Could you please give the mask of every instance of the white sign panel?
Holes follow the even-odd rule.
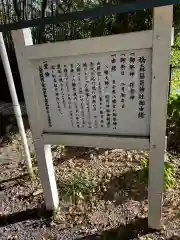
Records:
[[[33,61],[37,71],[37,81],[40,80],[39,89],[42,94],[38,94],[40,106],[45,106],[40,109],[42,118],[43,127],[45,131],[64,133],[105,134],[135,136],[149,136],[150,132],[150,94],[152,73],[151,68],[151,49],[142,49],[138,50],[133,50],[83,55],[44,59]]]

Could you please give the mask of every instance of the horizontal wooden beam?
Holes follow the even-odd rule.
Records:
[[[80,146],[89,147],[110,148],[108,149],[114,148],[129,149],[140,150],[144,149],[145,150],[149,150],[149,137],[133,137],[117,136],[97,135],[88,135],[78,134],[80,135],[74,134],[49,133],[45,133],[41,136],[43,136],[44,144],[62,144],[66,146]]]
[[[96,53],[94,54],[99,54],[107,52],[120,51],[131,49],[152,48],[153,33],[150,29],[146,31],[135,32],[131,33],[119,34],[107,36],[92,38],[78,40],[66,41],[62,42],[50,43],[27,46],[24,51],[27,58],[31,60],[40,59],[48,59],[50,53],[52,58],[68,56],[73,56],[91,54]]]
[[[48,24],[56,24],[68,21],[79,20],[81,20],[91,18],[91,19],[99,17],[106,16],[117,13],[128,12],[132,12],[138,10],[146,9],[151,8],[168,5],[176,4],[180,3],[180,0],[145,0],[147,1],[141,0],[131,0],[127,1],[123,1],[119,4],[117,5],[111,5],[107,4],[106,6],[86,9],[82,11],[78,11],[65,14],[60,14],[59,16],[55,16],[43,18],[27,20],[23,20],[17,23],[3,24],[0,25],[0,32],[14,30],[31,27],[40,26]]]

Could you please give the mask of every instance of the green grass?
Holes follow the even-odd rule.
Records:
[[[172,163],[170,162],[168,157],[166,157],[164,164],[164,191],[168,191],[170,189],[175,187],[176,185],[176,180],[174,176],[174,167]],[[146,159],[141,159],[140,161],[140,165],[138,173],[139,180],[144,182],[147,183],[148,183],[148,179],[149,167],[148,160]]]
[[[64,183],[59,183],[61,195],[63,200],[72,202],[76,202],[78,200],[86,198],[93,190],[96,186],[95,185],[91,179],[87,179],[89,178],[81,173],[74,175]]]

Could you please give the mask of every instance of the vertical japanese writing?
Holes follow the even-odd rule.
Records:
[[[130,53],[129,60],[129,71],[130,69],[129,75],[130,81],[129,86],[130,92],[129,96],[130,94],[129,98],[132,100],[136,99],[135,98],[135,86],[134,82],[135,68],[135,53]]]
[[[116,70],[117,59],[116,54],[112,55],[111,56],[111,62],[112,66],[111,69],[115,70],[115,71],[111,72],[112,76],[112,95],[111,93],[112,98],[111,100],[112,108],[109,108],[109,112],[107,113],[107,117],[109,117],[109,122],[111,118],[112,120],[112,128],[115,129],[116,129],[117,123],[117,116],[116,107],[117,109],[116,103],[117,105],[116,96],[116,77],[114,73],[116,72]]]
[[[74,125],[73,114],[72,105],[72,101],[69,87],[68,80],[68,69],[67,65],[64,65],[63,67],[63,71],[64,79],[63,77],[64,83],[64,87],[63,89],[63,85],[62,83],[61,87],[62,85],[61,90],[64,90],[63,96],[63,100],[65,98],[64,93],[65,95],[65,88],[67,92],[67,102],[66,106],[67,104],[69,114],[70,122],[73,128],[75,127]]]
[[[60,95],[62,102],[64,108],[66,108],[65,100],[64,93],[64,85],[62,76],[62,72],[60,64],[57,64],[57,72],[58,78],[60,85]]]
[[[144,85],[145,77],[145,73],[146,71],[145,66],[146,60],[144,56],[140,56],[142,57],[139,57],[138,62],[140,63],[139,74],[139,80],[140,78],[139,87],[139,107],[138,118],[142,118],[141,119],[145,117],[144,109],[146,104],[145,99],[145,94],[144,96],[145,88],[145,83]]]
[[[76,66],[76,71],[77,73],[76,78],[74,75],[73,78],[72,83],[74,84],[73,91],[73,97],[75,110],[76,126],[78,129],[80,126],[80,115],[78,107],[78,91],[79,93],[78,89],[80,76],[81,68],[80,64],[78,63]]]
[[[73,76],[72,83],[72,92],[73,98],[72,96],[73,100],[73,106],[75,110],[75,123],[77,128],[79,128],[79,115],[77,103],[77,93],[76,91],[77,87],[76,80],[75,76]]]
[[[107,128],[110,128],[110,96],[111,95],[107,94],[105,96],[106,112],[106,122]]]
[[[110,128],[110,123],[111,125],[110,118],[110,92],[109,94],[108,89],[105,95],[105,110],[106,120],[106,124],[107,128]],[[107,89],[109,88],[110,80],[109,68],[108,65],[105,65],[104,73],[105,75],[105,82],[104,80],[105,88]],[[116,66],[114,64],[110,67],[110,71],[113,72],[117,69],[115,68]]]
[[[54,89],[56,100],[58,110],[62,115],[62,112],[60,102],[60,98],[58,88],[57,78],[56,73],[56,69],[58,69],[58,66],[54,65],[51,66],[52,71],[51,71],[53,82]]]
[[[93,127],[97,128],[98,124],[97,119],[97,107],[96,96],[97,98],[96,93],[97,89],[96,82],[95,67],[95,65],[92,61],[90,64],[91,78],[90,77],[91,83],[91,87],[92,93],[91,91],[92,103],[92,111],[94,123]]]
[[[38,102],[43,103],[44,107],[40,109],[41,116],[45,116],[46,125],[44,129],[51,127],[51,131],[67,132],[87,134],[105,134],[109,135],[113,134],[135,134],[148,134],[150,121],[150,108],[151,96],[150,92],[151,80],[151,49],[138,49],[140,50],[120,51],[115,51],[106,53],[86,54],[81,55],[56,58],[49,58],[39,63],[36,67],[38,71],[40,79],[40,88],[42,93]]]
[[[100,109],[100,127],[103,128],[104,126],[104,120],[103,105],[102,91],[101,80],[102,73],[101,70],[102,72],[101,65],[101,64],[98,60],[97,65],[97,69],[98,83],[99,99],[98,98]]]
[[[120,57],[120,64],[121,74],[122,76],[125,75],[125,71],[126,65],[125,67],[126,61],[126,55],[125,54],[121,54]]]
[[[105,65],[104,73],[105,77],[105,81],[104,81],[106,89],[108,87],[109,83],[109,75],[108,77],[109,74],[108,65]]]
[[[125,99],[126,95],[125,90],[125,86],[126,84],[124,83],[124,79],[126,67],[126,55],[124,54],[120,54],[120,63],[121,77],[122,81],[120,85],[120,91],[121,93],[120,98],[121,106],[124,110],[125,106]]]
[[[80,102],[81,115],[82,119],[82,127],[86,126],[85,125],[85,106],[84,108],[85,104],[85,98],[83,92],[82,83],[79,88]],[[84,75],[86,71],[87,73],[87,63],[84,61],[82,65],[82,69],[84,70]]]
[[[87,124],[88,128],[91,128],[91,123],[90,108],[89,102],[90,92],[89,84],[88,73],[88,67],[87,65],[84,69],[85,78],[84,76],[85,82],[84,90],[85,92],[85,106],[86,110],[85,110],[87,113],[86,118],[87,116]]]
[[[48,123],[49,128],[50,127],[52,127],[52,122],[50,114],[49,103],[47,95],[47,92],[44,78],[43,74],[43,70],[42,66],[39,66],[39,74],[41,83],[42,91],[44,99],[44,100],[46,111]],[[44,65],[45,76],[49,76],[48,67],[48,66],[47,62],[44,62],[44,63],[43,67]]]
[[[116,104],[117,104],[116,97],[116,81],[114,78],[112,81],[113,86],[112,84],[112,115],[113,125],[113,129],[116,129],[117,123],[117,119]]]
[[[82,95],[83,97],[82,93],[83,94],[81,82],[81,76],[83,68],[82,66],[84,66],[80,64],[80,67],[76,69],[78,70],[77,73],[77,91],[76,89],[77,95],[78,109],[79,113],[78,111],[79,119],[79,127],[84,127],[84,107],[82,101]],[[72,63],[71,65],[73,65]]]

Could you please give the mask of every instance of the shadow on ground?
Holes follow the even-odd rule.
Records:
[[[146,184],[142,181],[140,181],[139,177],[142,170],[137,171],[133,170],[130,170],[117,177],[111,179],[111,181],[106,185],[107,190],[104,194],[103,199],[107,201],[107,200],[114,201],[115,199],[115,204],[117,205],[121,204],[127,200],[132,199],[137,201],[141,201],[147,199],[147,184]]]
[[[10,188],[12,189],[13,187],[20,186],[26,186],[27,182],[30,178],[29,179],[29,174],[27,173],[23,173],[25,174],[21,174],[15,177],[13,177],[6,179],[0,181],[0,191]]]
[[[117,240],[121,239],[124,240],[128,240],[133,239],[146,234],[156,232],[153,230],[148,228],[148,223],[147,219],[142,219],[138,218],[126,225],[120,225],[118,228],[109,230],[101,233],[102,234],[97,234],[80,238],[83,240]]]
[[[83,240],[121,240],[119,239],[126,240],[130,240],[138,238],[147,234],[158,232],[149,228],[148,227],[148,223],[147,218],[144,219],[140,218],[136,218],[136,219],[129,223],[125,225],[121,225],[117,228],[106,231],[92,235],[86,236],[82,236],[82,235],[78,237],[77,235],[72,239]],[[37,220],[44,219],[43,224],[46,224],[46,226],[51,228],[50,224],[49,224],[51,220],[53,215],[52,211],[46,211],[45,209],[41,208],[35,208],[33,209],[28,209],[25,211],[23,211],[7,215],[1,216],[0,219],[0,227],[4,227],[13,224],[28,220]],[[175,236],[171,236],[168,240],[179,240],[179,237]],[[39,222],[40,228],[41,226],[41,222]],[[61,232],[58,233],[61,234]]]
[[[25,179],[29,177],[29,174],[27,173],[23,174],[22,174],[12,178],[5,179],[1,181],[0,182],[0,187],[1,185],[2,184],[10,182],[17,181],[17,183],[19,183],[18,180],[20,180]]]
[[[40,208],[28,209],[24,211],[18,212],[12,214],[0,216],[0,227],[3,227],[8,225],[13,224],[24,221],[29,220],[35,220],[43,218],[46,219],[51,218],[53,216],[53,212],[51,211],[46,211],[44,207]]]
[[[126,225],[120,225],[118,228],[109,230],[101,233],[84,237],[78,237],[74,239],[91,240],[96,240],[100,239],[105,240],[114,240],[118,239],[129,240],[137,237],[146,234],[154,232],[153,230],[148,228],[148,226],[147,219],[140,219],[138,218]],[[31,220],[46,219],[47,221],[43,222],[48,226],[49,226],[48,221],[49,218],[50,220],[53,214],[52,211],[46,211],[42,209],[36,208],[33,209],[29,209],[25,211],[19,212],[12,214],[0,217],[0,227],[2,227],[24,221],[29,220]]]
[[[169,238],[167,239],[169,240],[180,240],[180,237],[178,236],[173,236]]]

